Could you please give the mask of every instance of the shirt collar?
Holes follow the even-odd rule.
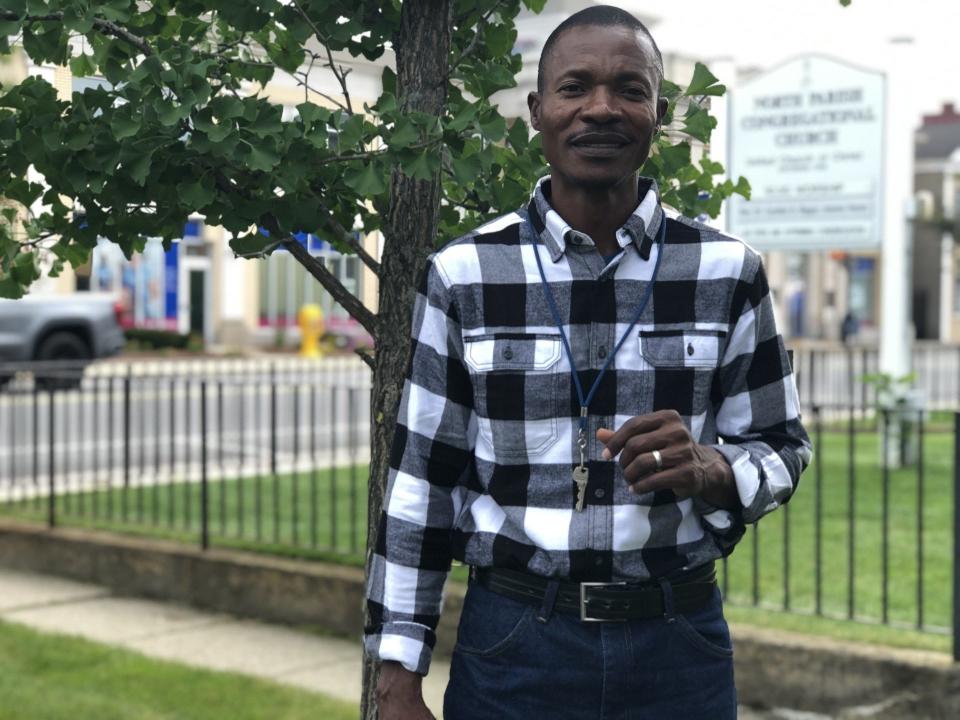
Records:
[[[592,244],[593,240],[586,235],[572,228],[550,204],[550,176],[545,176],[538,181],[527,208],[530,221],[540,240],[548,250],[553,262],[557,262],[563,256],[568,244]],[[651,248],[665,216],[660,204],[657,183],[650,178],[640,177],[638,181],[638,194],[640,202],[616,234],[620,247],[625,248],[632,242],[643,260],[648,260]]]

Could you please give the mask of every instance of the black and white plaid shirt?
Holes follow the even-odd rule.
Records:
[[[654,182],[640,180],[640,204],[617,235],[622,250],[607,263],[589,237],[570,228],[549,204],[549,178],[544,178],[526,208],[493,221],[431,255],[414,310],[412,359],[399,414],[388,489],[367,592],[373,625],[367,629],[366,646],[376,659],[397,661],[422,675],[428,670],[446,577],[452,558],[473,566],[494,566],[578,581],[640,581],[699,565],[732,552],[745,527],[789,498],[812,451],[800,420],[796,389],[774,315],[760,256],[742,242],[703,225],[662,211]],[[603,448],[594,437],[598,427],[617,429],[629,418],[663,409],[677,410],[698,442],[716,447],[732,467],[743,509],[733,513],[665,491],[636,496],[628,491],[619,463],[599,460]],[[632,318],[655,265],[657,231],[667,222],[663,257],[649,304],[605,375],[590,408],[588,431],[589,481],[584,512],[575,512],[576,487],[570,473],[580,458],[576,443],[580,407],[561,337],[546,300],[534,254],[539,251],[584,388],[588,389]]]

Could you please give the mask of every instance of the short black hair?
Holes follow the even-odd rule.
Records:
[[[548,37],[543,47],[538,64],[537,91],[542,94],[544,85],[544,67],[559,37],[565,32],[573,28],[586,26],[623,27],[635,32],[641,33],[648,38],[653,48],[658,76],[658,88],[663,79],[664,73],[662,54],[647,27],[631,13],[616,7],[607,5],[594,5],[579,11],[568,17],[555,28]]]

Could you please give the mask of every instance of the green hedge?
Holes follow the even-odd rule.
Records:
[[[141,328],[130,328],[123,331],[128,342],[135,342],[139,347],[159,349],[169,348],[180,349],[187,349],[190,343],[191,338],[189,334],[184,334],[172,331]]]

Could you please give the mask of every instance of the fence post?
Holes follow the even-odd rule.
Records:
[[[953,596],[952,600],[953,612],[952,632],[953,642],[953,658],[955,662],[960,660],[960,511],[958,511],[958,499],[960,499],[960,412],[954,412],[954,477],[953,520],[954,524],[953,581]]]
[[[49,392],[49,468],[48,526],[53,529],[56,525],[55,474],[55,391],[52,386]]]
[[[209,514],[208,491],[207,444],[207,380],[203,379],[200,384],[200,397],[201,453],[201,548],[206,551],[209,546]]]
[[[126,523],[128,514],[128,496],[131,474],[131,453],[130,449],[131,435],[130,421],[131,417],[131,386],[130,365],[128,371],[123,380],[123,479],[122,502],[122,519]]]

